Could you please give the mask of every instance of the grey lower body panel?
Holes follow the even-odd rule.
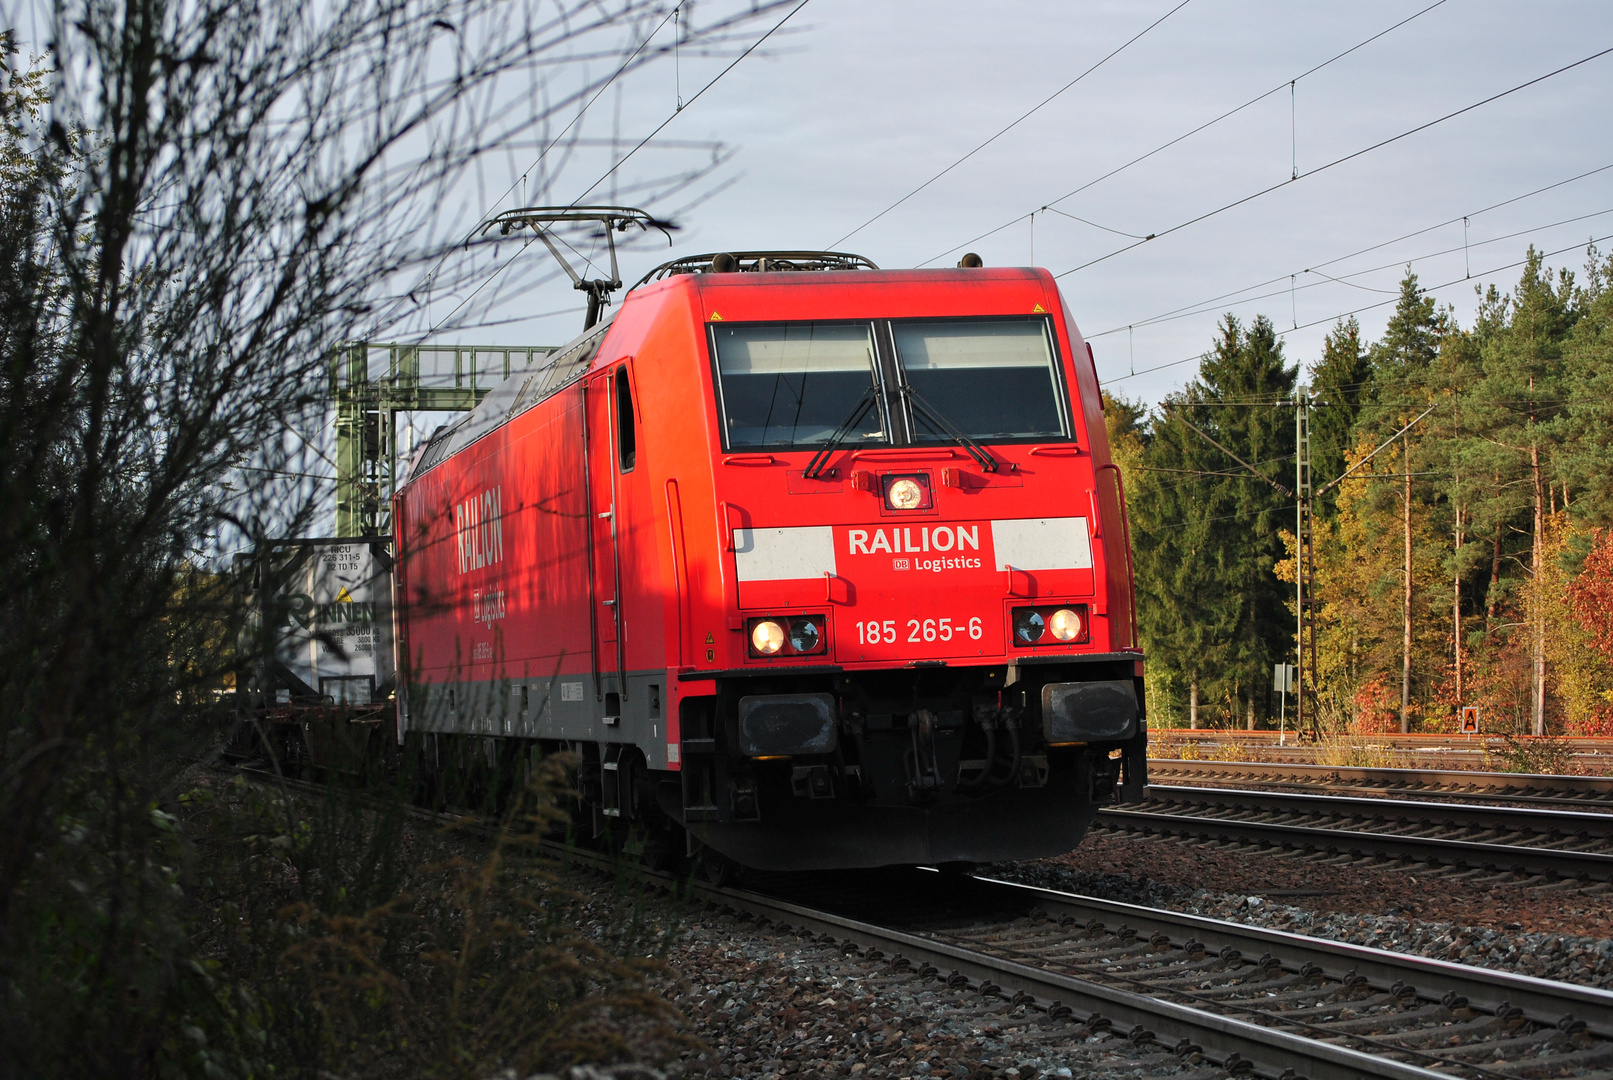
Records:
[[[577,742],[623,743],[640,746],[650,768],[666,769],[668,722],[665,715],[665,670],[601,675],[597,693],[591,674],[550,675],[512,674],[497,680],[449,681],[408,686],[405,731]]]

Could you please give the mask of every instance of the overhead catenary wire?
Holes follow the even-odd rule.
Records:
[[[1310,321],[1286,331],[1277,331],[1275,336],[1282,337],[1296,330],[1304,329],[1324,323],[1335,321],[1398,302],[1398,298],[1380,301],[1324,318]],[[1200,360],[1205,356],[1203,352],[1107,380],[1111,384],[1125,381],[1134,377]],[[1483,277],[1525,265],[1528,260],[1524,258],[1483,271],[1476,276]],[[1470,275],[1431,286],[1422,287],[1425,293],[1431,293],[1470,281]],[[1581,248],[1582,244],[1576,244],[1538,254],[1538,258],[1545,259]],[[1613,233],[1592,238],[1587,243],[1593,245],[1613,239]]]
[[[1194,517],[1180,520],[1155,527],[1162,530],[1177,528],[1188,525],[1204,524],[1241,519],[1271,513],[1287,513],[1295,509],[1297,505],[1294,501],[1265,508],[1207,517]]]
[[[1266,482],[1287,497],[1293,497],[1294,492],[1283,484],[1259,472],[1257,467],[1247,462],[1178,412],[1176,419],[1239,464],[1247,472]]]
[[[1321,70],[1441,6],[1446,0],[1436,1],[1297,75],[1193,128],[1050,201],[1040,209],[1051,209],[1058,203],[1066,200],[1259,103],[1286,88],[1292,88],[1298,81]],[[921,267],[985,239],[1022,220],[1025,215],[1020,216],[917,264]],[[1295,144],[1295,170],[1297,174],[1297,143]]]
[[[1474,244],[1448,247],[1354,271],[1342,278],[1333,277],[1311,267],[1297,273],[1314,275],[1324,280],[1297,285],[1297,289],[1304,290],[1321,287],[1326,281],[1365,291],[1398,296],[1400,289],[1382,289],[1363,285],[1347,280],[1398,266],[1413,266],[1420,262],[1461,251],[1468,252],[1471,247],[1481,247],[1613,213],[1613,206],[1601,210],[1565,218],[1500,235]],[[1244,296],[1253,289],[1285,280],[1279,277],[1157,316],[1086,335],[1087,341],[1125,331],[1129,334],[1136,326],[1148,327],[1277,296],[1288,290],[1278,290]],[[1464,258],[1464,281],[1473,277],[1468,261]]]
[[[559,133],[545,143],[534,160],[505,191],[485,209],[467,235],[467,239],[475,234],[477,228],[486,222],[495,208],[519,188],[523,189],[530,175],[577,124],[604,92],[629,70],[642,52],[679,9],[675,6],[609,76],[598,84],[593,93]],[[450,251],[444,251],[411,292],[422,289],[429,291],[431,283],[449,256]],[[555,106],[561,107],[587,93],[586,87]]]
[[[800,0],[785,15],[678,108],[613,164],[597,179],[572,199],[565,209],[569,211],[575,208],[641,149],[765,42],[808,4],[811,0]],[[513,257],[495,269],[445,316],[428,330],[424,336],[431,336],[514,262]],[[517,257],[536,240],[529,237],[516,253]]]
[[[769,39],[807,5],[811,0],[800,0],[784,16],[694,94],[616,162],[600,177],[573,200],[566,209],[572,209],[591,193],[613,173],[715,85]]]
[[[1121,247],[1056,274],[1054,278],[1062,278],[1097,265],[1149,242],[1180,231],[1256,200],[1270,193],[1324,172],[1441,124],[1613,53],[1613,47],[1608,47],[1478,101],[1341,156],[1291,178],[1265,187],[1161,230],[1148,234],[1146,238]]]
[[[1361,468],[1407,433],[1417,424],[1435,410],[1442,403],[1436,402],[1406,424],[1344,473],[1316,490],[1313,498],[1318,498]]]
[[[1469,212],[1465,215],[1448,219],[1351,252],[1322,262],[1312,262],[1307,270],[1314,272],[1315,268],[1330,266],[1453,224],[1459,220],[1466,223],[1469,217],[1475,217],[1613,169],[1612,162]],[[1085,336],[1090,339],[1107,335],[1138,325],[1148,325],[1166,320],[1181,313],[1194,314],[1189,309],[1214,305],[1247,292],[1279,282],[1285,275],[1278,275],[1249,286],[1164,312],[1160,315],[1134,321],[1125,325]]]
[[[669,20],[673,20],[681,8],[681,3],[674,7],[638,45],[607,79],[601,82],[594,93],[563,128],[543,146],[537,157],[522,173],[518,180],[484,212],[470,232],[472,236],[476,228],[485,223],[494,208],[516,190],[583,117],[595,102],[630,69],[634,62]],[[681,109],[681,95],[678,102]],[[675,36],[674,49],[677,44]]]
[[[1090,66],[1050,95],[910,191],[827,246],[831,249],[838,249],[840,245],[903,204],[964,163],[1090,75],[1146,35],[1188,4],[1192,0],[1181,0],[1164,14]],[[1022,215],[1014,221],[1024,220]]]

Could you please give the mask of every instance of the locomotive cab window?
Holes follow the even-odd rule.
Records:
[[[892,333],[904,377],[909,388],[914,443],[951,442],[949,427],[981,442],[1070,438],[1068,411],[1064,406],[1061,379],[1047,319],[907,320],[892,322]]]
[[[613,378],[616,390],[617,413],[616,422],[619,471],[624,473],[632,471],[636,462],[636,444],[634,411],[630,384],[625,367],[618,367]]]
[[[826,443],[843,427],[842,446],[889,442],[881,406],[875,348],[870,323],[795,322],[712,325],[711,330],[726,447],[730,449],[760,447],[809,447]]]

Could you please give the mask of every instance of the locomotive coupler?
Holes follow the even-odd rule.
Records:
[[[984,700],[977,698],[973,708],[973,720],[982,731],[985,743],[981,768],[975,775],[966,778],[960,773],[956,787],[961,791],[973,791],[983,788],[987,783],[996,754],[998,719],[1000,712],[995,700],[996,694]]]
[[[1008,769],[1000,781],[994,779],[995,767],[996,763],[994,758],[989,764],[987,782],[989,787],[996,788],[1016,782],[1019,778],[1023,755],[1020,721],[1021,710],[1011,706],[1002,708],[1001,717],[1001,726],[1008,738],[1009,747],[1008,758]]]
[[[914,776],[909,786],[910,792],[915,801],[938,790],[942,785],[935,742],[936,717],[930,710],[920,709],[910,715],[908,723],[912,745],[914,765]]]

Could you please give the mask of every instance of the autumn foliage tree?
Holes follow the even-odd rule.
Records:
[[[1319,653],[1312,703],[1331,726],[1359,730],[1451,730],[1458,705],[1479,705],[1486,729],[1513,734],[1613,732],[1613,565],[1607,528],[1613,520],[1613,262],[1592,248],[1582,274],[1551,268],[1531,249],[1513,289],[1484,288],[1473,325],[1463,327],[1407,273],[1383,337],[1371,343],[1347,320],[1330,332],[1308,378],[1317,398],[1312,434],[1314,484],[1332,486],[1316,508],[1316,592]],[[1166,691],[1150,712],[1159,722],[1190,722],[1197,713],[1178,690],[1207,685],[1203,670],[1254,672],[1230,661],[1249,656],[1252,626],[1271,634],[1265,658],[1293,657],[1292,529],[1285,499],[1243,514],[1217,492],[1258,483],[1201,437],[1218,433],[1232,399],[1209,376],[1226,367],[1234,339],[1229,318],[1197,379],[1138,426],[1142,451],[1130,468],[1143,637],[1154,661],[1150,678]],[[1271,476],[1292,467],[1292,444],[1269,439],[1270,458],[1233,431],[1220,441]],[[1252,598],[1281,586],[1286,611],[1246,622]],[[1243,404],[1263,403],[1272,418],[1285,392],[1275,381]],[[1233,577],[1244,584],[1227,588],[1229,567],[1259,568]],[[1236,720],[1221,706],[1198,722]],[[1277,560],[1260,561],[1279,539],[1288,545]],[[1253,711],[1266,714],[1257,692]]]
[[[1583,644],[1600,659],[1603,676],[1588,704],[1590,715],[1582,726],[1589,733],[1613,736],[1613,677],[1608,677],[1613,671],[1613,528],[1597,528],[1592,535],[1592,546],[1579,573],[1570,581],[1566,591],[1567,606],[1582,633]]]

